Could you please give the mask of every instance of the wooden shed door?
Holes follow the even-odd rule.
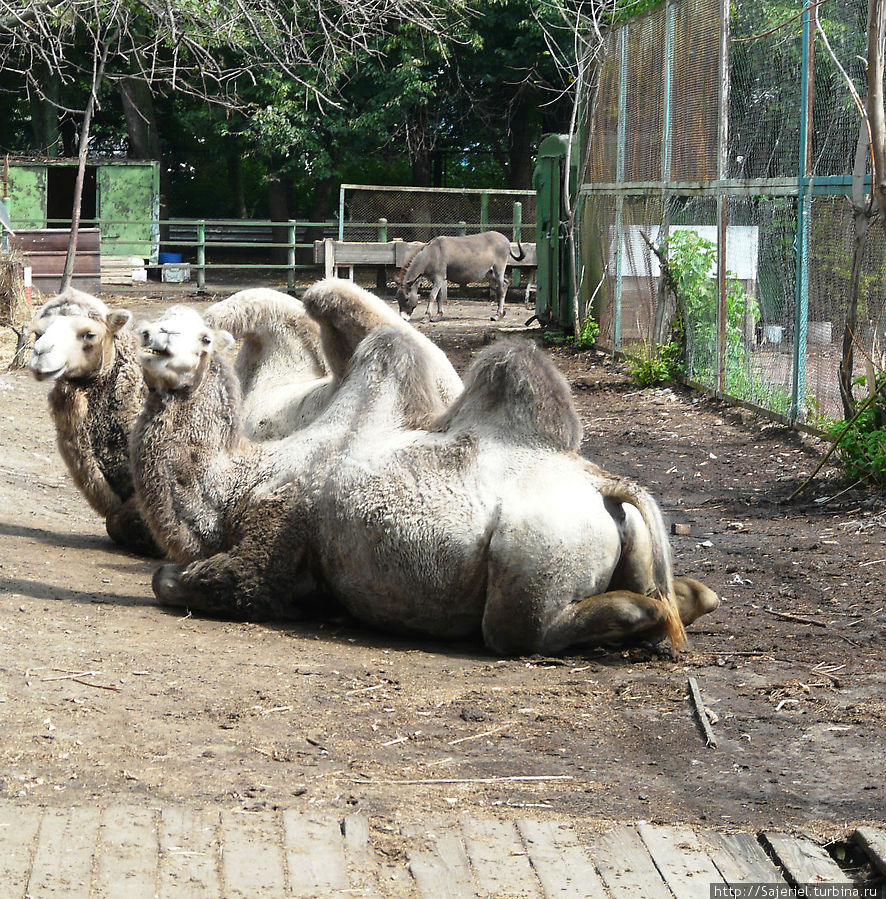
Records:
[[[158,250],[159,226],[157,221],[159,197],[159,172],[156,162],[142,165],[103,165],[98,168],[98,192],[103,254],[141,257],[154,261]]]

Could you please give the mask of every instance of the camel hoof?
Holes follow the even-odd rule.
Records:
[[[155,572],[152,578],[152,588],[156,598],[161,605],[181,607],[187,605],[187,596],[181,586],[180,575],[184,567],[176,564],[166,564],[159,567]]]

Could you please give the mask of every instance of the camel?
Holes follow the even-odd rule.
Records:
[[[518,242],[519,255],[513,254],[509,239],[499,232],[490,231],[476,234],[457,236],[438,236],[417,250],[405,263],[398,275],[396,297],[402,319],[409,320],[419,302],[417,281],[421,276],[432,282],[424,321],[437,321],[443,319],[443,305],[447,298],[448,280],[463,285],[489,278],[491,295],[498,308],[492,319],[505,317],[505,300],[507,289],[505,274],[509,259],[519,261],[525,257],[525,252]],[[432,317],[431,308],[436,301],[437,313]]]
[[[314,421],[273,446],[249,443],[240,427],[236,378],[221,351],[229,338],[180,313],[172,346],[158,323],[142,326],[143,363],[152,394],[133,434],[132,451],[144,507],[154,533],[180,562],[159,567],[153,578],[153,590],[161,604],[244,619],[295,617],[319,603],[339,603],[359,620],[387,630],[448,639],[480,634],[490,650],[505,654],[560,652],[570,647],[668,637],[676,650],[685,643],[684,624],[717,606],[717,595],[692,578],[674,579],[663,519],[652,497],[638,485],[602,471],[576,454],[582,431],[565,381],[545,354],[528,342],[500,342],[485,349],[470,369],[463,393],[444,410],[425,350],[411,329],[377,328],[359,343],[333,400]],[[177,536],[182,518],[206,536],[201,559]]]
[[[50,412],[56,428],[59,451],[75,483],[94,510],[105,519],[107,533],[115,543],[140,554],[154,556],[160,553],[137,509],[128,454],[128,437],[147,393],[137,355],[137,340],[129,326],[131,315],[127,310],[111,310],[100,300],[73,287],[43,304],[30,328],[36,337],[28,367],[37,379],[55,381],[49,396]]]
[[[225,330],[242,341],[234,366],[242,387],[245,435],[254,440],[274,440],[282,438],[315,418],[335,393],[356,345],[373,329],[380,326],[408,327],[382,299],[346,280],[329,277],[310,286],[301,300],[269,288],[248,288],[210,306],[205,313],[206,324],[217,330]],[[435,366],[436,377],[443,401],[449,403],[461,392],[462,383],[446,357],[428,338],[421,337]]]

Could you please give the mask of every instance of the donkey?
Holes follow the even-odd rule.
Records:
[[[465,236],[438,236],[419,249],[405,264],[398,275],[396,296],[401,316],[408,321],[419,302],[417,280],[423,276],[432,282],[425,321],[440,321],[443,317],[443,305],[447,296],[447,282],[451,281],[463,285],[489,278],[491,292],[497,305],[497,313],[493,318],[502,319],[505,314],[505,298],[507,287],[505,271],[510,259],[519,261],[525,258],[525,252],[518,241],[519,256],[513,253],[508,238],[499,232],[491,231]],[[431,310],[436,299],[437,315],[431,316]]]

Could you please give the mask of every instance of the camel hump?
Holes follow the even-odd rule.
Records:
[[[345,279],[328,278],[317,282],[306,291],[302,298],[306,311],[320,324],[324,351],[334,375],[339,378],[343,376],[351,358],[361,340],[379,326],[403,327],[395,312],[380,298]]]
[[[542,442],[556,450],[576,451],[581,443],[582,430],[568,383],[545,352],[529,340],[500,340],[483,350],[468,370],[463,393],[434,426],[434,430],[446,431],[487,429],[492,428],[510,442]]]
[[[427,355],[425,347],[414,330],[397,327],[383,326],[372,331],[357,347],[349,362],[346,373],[339,390],[339,398],[343,400],[352,395],[361,399],[361,407],[368,416],[373,406],[379,404],[386,409],[396,409],[400,426],[412,429],[425,427],[442,412],[443,406],[435,381],[433,366]]]
[[[281,325],[293,325],[314,328],[314,324],[307,316],[304,304],[298,299],[282,292],[268,288],[251,288],[242,290],[208,307],[204,314],[205,321],[213,328],[226,330],[236,337],[279,329]]]

